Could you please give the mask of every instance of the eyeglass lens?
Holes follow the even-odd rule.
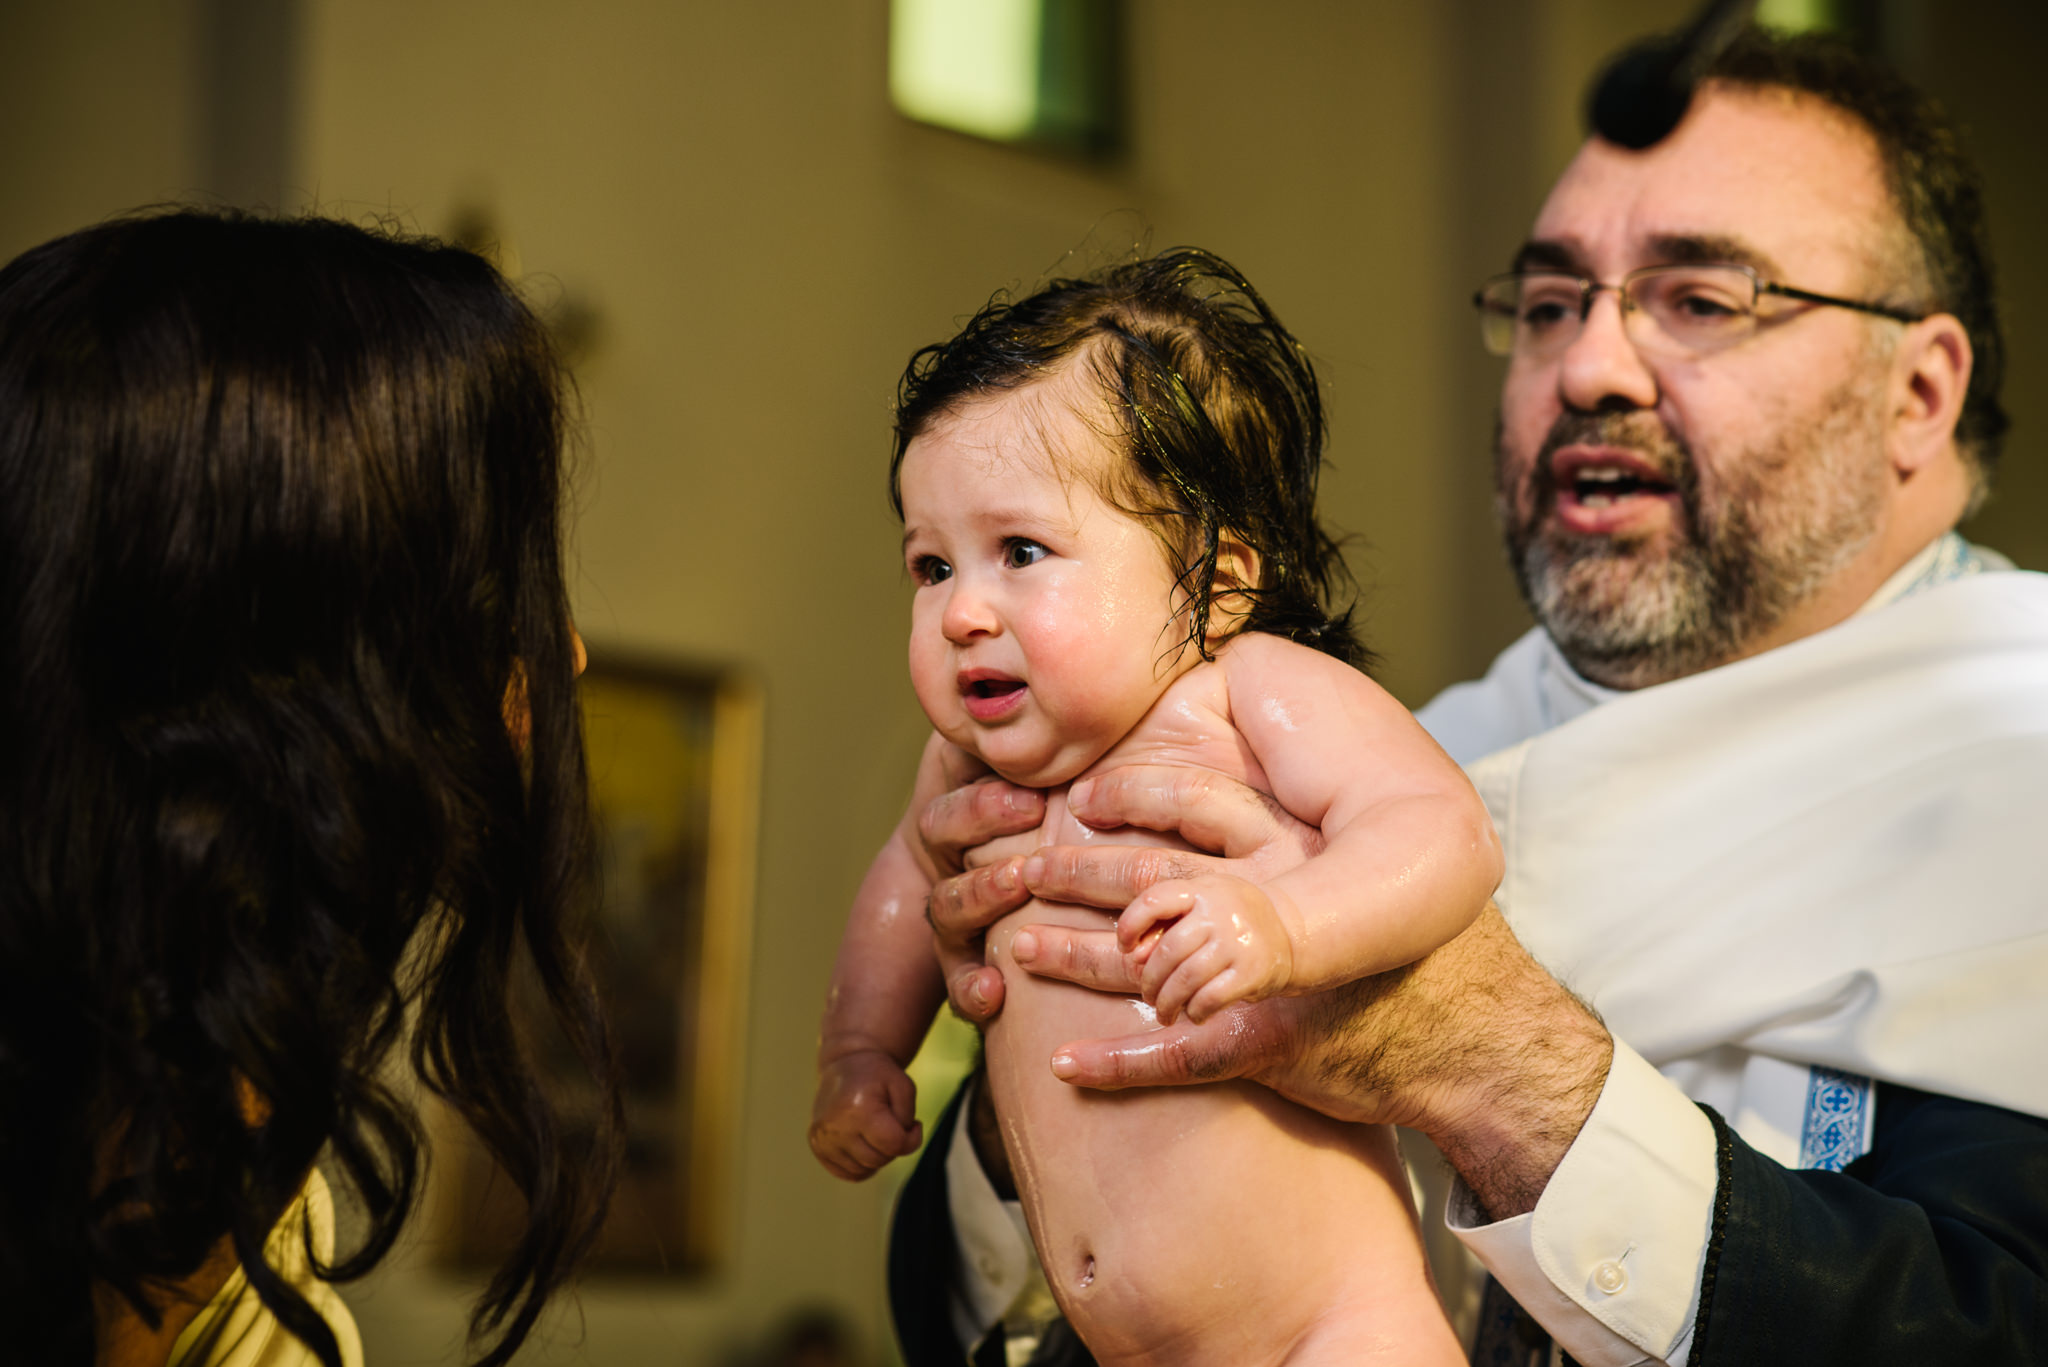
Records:
[[[1714,350],[1739,340],[1754,329],[1757,288],[1755,276],[1738,266],[1657,266],[1632,273],[1618,286],[1595,285],[1571,274],[1535,272],[1495,278],[1482,289],[1479,300],[1483,340],[1493,354],[1547,357],[1565,349],[1577,338],[1597,291],[1612,288],[1620,291],[1624,321],[1631,339],[1639,346],[1696,352]]]

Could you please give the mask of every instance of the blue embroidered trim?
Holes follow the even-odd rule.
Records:
[[[1837,1172],[1868,1150],[1870,1130],[1870,1111],[1875,1092],[1870,1078],[1815,1065],[1809,1069],[1809,1085],[1801,1136],[1799,1167]]]
[[[1929,588],[1989,571],[1989,566],[1973,547],[1958,534],[1952,531],[1939,538],[1935,555],[1922,573],[1897,594],[1897,598],[1902,599]]]

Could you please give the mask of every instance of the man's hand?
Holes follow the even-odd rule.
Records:
[[[1069,809],[1082,822],[1101,830],[1132,826],[1178,833],[1191,844],[1221,856],[1133,846],[1064,847],[1047,853],[1084,862],[1141,887],[1165,880],[1224,875],[1258,883],[1297,865],[1321,849],[1321,832],[1296,820],[1268,796],[1209,771],[1179,766],[1124,766],[1076,783],[1067,794]],[[952,1009],[972,1023],[982,1026],[1000,1010],[1004,991],[1000,973],[983,962],[982,934],[991,923],[1030,900],[1020,858],[1031,848],[1001,838],[1033,832],[1044,821],[1044,794],[991,779],[959,786],[932,801],[918,819],[919,839],[939,874],[927,908]],[[1121,912],[1129,897],[1101,905]]]
[[[1088,826],[1107,831],[1124,825],[1178,833],[1188,842],[1221,856],[1136,846],[1052,847],[1029,857],[1077,861],[1111,884],[1142,889],[1164,880],[1227,876],[1257,883],[1293,867],[1321,849],[1321,832],[1296,820],[1268,796],[1209,771],[1179,766],[1124,766],[1075,783],[1067,795],[1069,811]],[[984,965],[981,937],[988,925],[1031,899],[1022,859],[999,837],[1032,830],[1044,820],[1043,794],[991,780],[950,791],[928,806],[918,825],[927,852],[945,876],[934,886],[928,910],[952,1008],[971,1023],[983,1025],[1000,1010],[1004,990],[1000,973]],[[1121,912],[1133,897],[1089,903]]]
[[[1413,965],[1317,994],[1232,1006],[1199,1026],[1189,1021],[1137,1036],[1066,1044],[1051,1057],[1054,1074],[1077,1085],[1107,1090],[1248,1078],[1333,1118],[1366,1123],[1397,1123],[1429,1134],[1495,1219],[1532,1208],[1602,1092],[1613,1044],[1600,1020],[1529,957],[1495,909],[1489,908],[1464,934]],[[1107,991],[1135,991],[1136,969],[1110,933],[1045,926],[1021,930],[1011,952],[1027,971]],[[1126,892],[1068,861],[1049,859],[1031,881],[1035,894],[1059,901],[1112,899]]]
[[[1187,767],[1130,765],[1074,783],[1068,794],[1069,810],[1084,823],[1100,831],[1130,826],[1174,833],[1206,855],[1138,847],[1090,847],[1093,853],[1128,862],[1127,877],[1149,873],[1142,886],[1172,878],[1195,878],[1207,874],[1232,875],[1257,884],[1299,865],[1323,849],[1323,833],[1297,819],[1267,795],[1212,771]],[[1132,899],[1112,904],[1119,909]]]
[[[1600,1095],[1613,1048],[1598,1018],[1533,961],[1491,908],[1461,936],[1411,966],[1310,996],[1233,1005],[1200,1024],[1185,1020],[1137,1037],[1069,1044],[1053,1055],[1053,1072],[1074,1084],[1107,1089],[1247,1078],[1339,1120],[1401,1123],[1430,1135],[1496,1219],[1530,1210]],[[1105,830],[1124,824],[1171,831],[1222,856],[1130,846],[1050,847],[973,871],[935,891],[931,914],[942,939],[967,927],[975,938],[970,1019],[985,1020],[1000,1006],[1000,978],[980,968],[979,930],[1032,896],[1121,910],[1158,882],[1221,875],[1262,883],[1319,852],[1322,838],[1263,795],[1212,772],[1134,765],[1075,784],[1069,806],[1087,824]],[[1142,991],[1141,968],[1118,946],[1115,932],[1040,926],[1021,931],[1011,947],[1018,964],[1035,973],[1122,994]],[[1031,823],[1002,826],[1007,794],[968,794],[932,829],[961,845]]]
[[[940,874],[928,899],[927,916],[933,929],[935,948],[953,1009],[973,1024],[982,1025],[1000,1009],[1004,987],[999,971],[985,965],[981,936],[989,924],[1029,900],[1021,875],[1019,851],[1005,854],[1000,838],[1034,831],[1044,821],[1044,794],[994,779],[954,788],[933,800],[919,816],[918,831],[925,853]]]

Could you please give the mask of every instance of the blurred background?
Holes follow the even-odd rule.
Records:
[[[397,223],[485,247],[533,293],[575,361],[586,412],[575,495],[575,609],[594,651],[742,684],[761,704],[757,831],[713,1099],[698,1120],[725,1159],[700,1197],[705,1254],[662,1270],[590,1276],[525,1360],[618,1366],[892,1362],[881,1286],[889,1176],[856,1188],[826,1177],[805,1148],[816,1018],[845,906],[903,802],[924,728],[903,674],[907,588],[885,495],[891,392],[905,360],[989,298],[1150,245],[1202,244],[1239,265],[1317,357],[1334,422],[1325,516],[1345,532],[1383,682],[1411,706],[1482,666],[1527,624],[1492,535],[1487,461],[1498,365],[1480,350],[1466,297],[1480,278],[1505,267],[1546,187],[1580,140],[1582,91],[1613,47],[1689,14],[1676,0],[897,0],[859,0],[585,0],[5,0],[0,3],[0,258],[115,212],[164,200],[261,205]],[[2015,422],[1998,494],[1969,530],[2027,566],[2048,569],[2048,470],[2041,461],[2048,199],[2039,167],[2047,132],[2048,9],[2034,0],[1809,0],[1764,6],[1781,23],[1835,26],[1888,55],[1950,105],[1987,176],[2010,348],[2007,400]],[[474,1279],[445,1265],[430,1223],[375,1276],[347,1290],[375,1367],[456,1361]],[[1019,83],[984,62],[1007,42],[1050,62]],[[998,27],[949,49],[973,10]]]

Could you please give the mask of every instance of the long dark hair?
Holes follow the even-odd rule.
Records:
[[[1335,602],[1350,581],[1337,544],[1316,519],[1315,495],[1323,460],[1325,422],[1316,375],[1304,350],[1240,273],[1212,252],[1183,247],[1125,263],[1084,278],[1055,280],[1020,300],[998,295],[951,339],[915,352],[899,384],[890,485],[892,504],[901,517],[900,468],[908,446],[930,423],[975,397],[1019,388],[1052,374],[1072,358],[1084,358],[1120,430],[1114,434],[1128,459],[1104,495],[1131,514],[1153,520],[1182,571],[1181,586],[1191,615],[1188,643],[1204,654],[1221,535],[1232,532],[1260,555],[1261,582],[1246,593],[1251,608],[1238,629],[1282,635],[1363,667],[1371,659],[1352,631],[1349,605]]]
[[[616,1107],[604,1030],[569,932],[588,885],[590,834],[560,540],[564,379],[542,327],[488,263],[465,251],[336,223],[186,212],[116,221],[44,244],[0,270],[0,1266],[11,1346],[36,1362],[91,1363],[94,1287],[111,1289],[154,1325],[166,1286],[190,1276],[225,1236],[265,1306],[330,1367],[341,1361],[333,1333],[265,1258],[265,1238],[319,1157],[361,1209],[368,1232],[319,1276],[358,1277],[389,1251],[420,1190],[421,1126],[379,1070],[406,1037],[415,1073],[466,1119],[527,1197],[527,1229],[475,1308],[471,1341],[486,1364],[508,1359],[592,1236],[612,1179]],[[508,1008],[511,977],[528,963],[607,1101],[574,1122],[541,1092]]]

